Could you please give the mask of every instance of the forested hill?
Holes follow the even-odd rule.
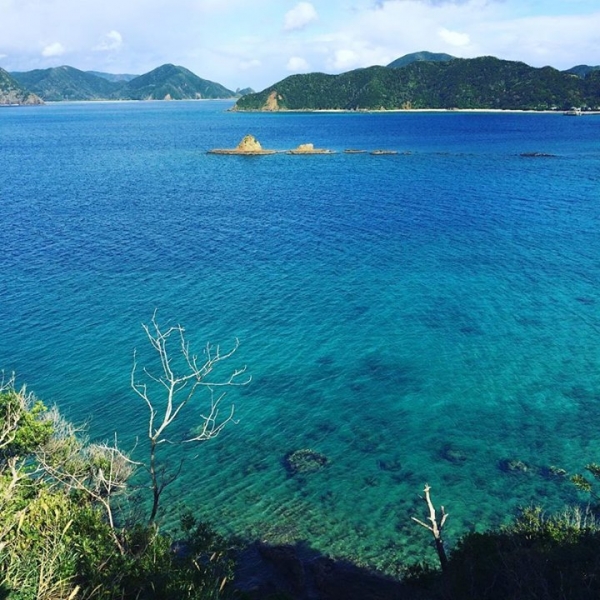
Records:
[[[421,52],[416,52],[405,55],[393,61],[386,66],[390,68],[402,68],[414,62],[418,62],[422,61],[429,62],[444,62],[452,60],[456,57],[445,53],[434,53],[426,51],[419,51]]]
[[[36,95],[31,93],[8,73],[4,69],[0,68],[0,105],[43,104],[42,100]]]
[[[17,72],[10,74],[17,82],[47,101],[125,100],[206,99],[235,98],[236,93],[215,82],[203,79],[183,67],[167,64],[146,73],[128,80],[121,79],[112,81],[108,80],[106,74],[96,74],[79,70],[69,66],[64,66],[26,72]]]
[[[335,75],[316,73],[291,76],[258,93],[240,97],[235,106],[236,110],[329,110],[452,109],[513,109],[534,110],[559,109],[584,106],[600,107],[600,71],[590,71],[585,78],[549,67],[535,68],[519,62],[501,60],[494,57],[480,57],[472,59],[456,59],[437,61],[414,61],[400,68],[376,66]]]
[[[118,96],[122,98],[142,100],[149,99],[195,99],[208,98],[212,99],[225,98],[234,98],[236,93],[217,83],[203,79],[183,67],[167,64],[150,72],[135,78],[125,84],[119,92]]]
[[[54,68],[41,69],[25,72],[16,72],[11,75],[24,86],[34,92],[46,101],[80,100],[98,100],[112,98],[122,84],[110,82],[105,79],[89,73],[84,72],[69,66],[62,66]]]
[[[594,71],[600,71],[600,65],[595,66],[583,65],[578,65],[571,68],[564,72],[574,74],[580,77],[585,78],[589,74]]]

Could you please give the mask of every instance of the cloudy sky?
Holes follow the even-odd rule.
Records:
[[[257,91],[291,74],[316,71],[334,73],[377,64],[384,65],[405,54],[423,50],[448,53],[461,58],[490,55],[509,60],[520,60],[536,67],[548,65],[563,69],[579,64],[600,65],[600,0],[159,0],[0,0],[0,66],[12,72],[67,64],[83,70],[141,74],[165,63],[181,64],[205,79],[216,81],[232,89],[250,86]]]

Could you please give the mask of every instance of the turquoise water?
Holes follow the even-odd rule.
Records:
[[[449,543],[468,530],[498,524],[532,501],[554,509],[578,498],[568,483],[544,475],[551,464],[573,471],[600,457],[600,204],[600,116],[571,119],[545,114],[234,114],[223,101],[175,103],[65,104],[0,110],[2,248],[0,256],[0,368],[14,372],[47,403],[57,403],[72,419],[89,422],[91,436],[105,439],[117,431],[122,444],[142,456],[146,409],[128,387],[134,347],[149,361],[141,323],[149,321],[155,308],[161,323],[182,323],[198,352],[208,340],[228,348],[239,337],[240,346],[230,366],[248,365],[252,384],[230,392],[238,420],[217,439],[200,447],[169,445],[163,457],[173,465],[186,458],[181,478],[165,494],[165,522],[184,504],[223,529],[275,542],[302,540],[321,552],[390,570],[404,560],[432,555],[426,531],[409,520],[424,513],[419,494],[428,481],[435,501],[447,506]],[[246,157],[208,155],[208,148],[234,146],[250,132],[267,148],[288,149],[306,142],[339,151],[348,148],[399,150],[397,155],[350,154]],[[307,447],[326,454],[331,462],[321,472],[290,478],[282,462],[286,452]],[[528,472],[506,473],[500,467],[504,458],[527,462]],[[174,424],[174,440],[195,426],[191,416]]]

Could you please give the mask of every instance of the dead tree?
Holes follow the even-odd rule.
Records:
[[[219,346],[206,345],[201,358],[192,353],[185,337],[185,329],[180,325],[170,326],[163,331],[157,322],[155,310],[150,325],[142,325],[151,345],[158,355],[161,368],[158,375],[143,367],[142,372],[150,383],[137,381],[137,356],[135,352],[131,377],[131,387],[146,404],[149,412],[147,436],[150,444],[150,455],[148,469],[150,476],[153,501],[149,522],[153,523],[156,517],[162,492],[178,477],[181,467],[171,474],[157,464],[157,447],[168,441],[166,434],[167,429],[193,399],[196,392],[201,388],[207,391],[209,399],[193,434],[182,441],[187,442],[203,442],[217,437],[228,423],[234,420],[234,405],[229,406],[224,415],[221,414],[221,404],[227,392],[217,393],[220,388],[249,384],[250,377],[246,376],[246,366],[234,370],[221,380],[215,380],[208,376],[218,364],[230,358],[237,350],[239,343],[237,339],[231,351],[222,352]],[[174,344],[177,350],[174,355]]]
[[[435,508],[430,497],[430,486],[426,483],[424,490],[425,497],[424,498],[427,504],[430,516],[426,519],[431,523],[430,525],[414,517],[411,518],[420,525],[430,531],[433,535],[436,549],[440,563],[441,568],[444,573],[447,569],[448,562],[442,538],[442,531],[448,515],[442,505],[441,508],[441,519],[438,521]]]

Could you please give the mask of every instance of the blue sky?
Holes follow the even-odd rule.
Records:
[[[408,53],[422,50],[445,52],[461,58],[490,55],[509,60],[520,60],[536,67],[548,65],[563,69],[579,64],[600,65],[600,0],[166,0],[0,0],[0,66],[12,72],[67,64],[83,70],[141,74],[167,62],[182,65],[205,79],[216,81],[232,89],[250,86],[258,91],[293,73],[318,71],[332,73],[389,62]]]

